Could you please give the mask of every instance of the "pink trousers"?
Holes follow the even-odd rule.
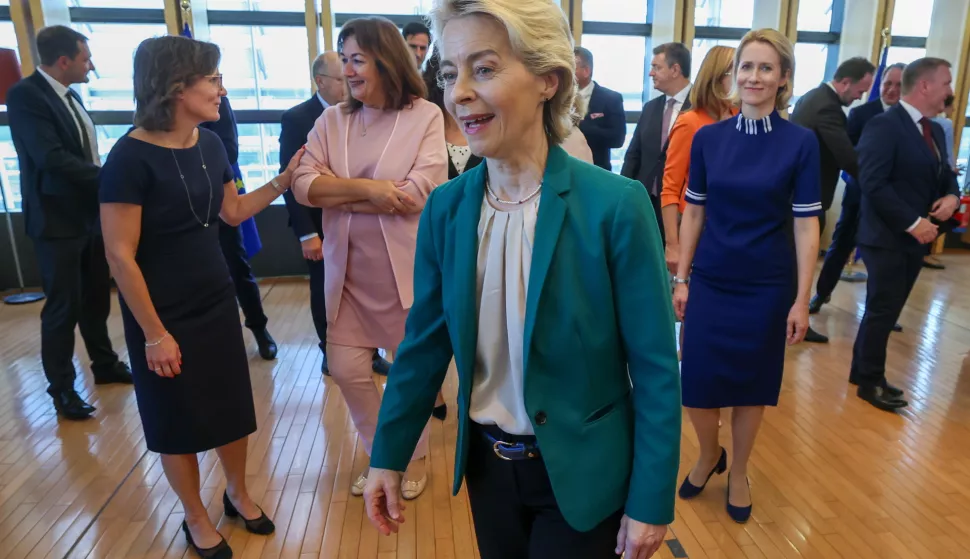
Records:
[[[348,407],[355,426],[364,444],[366,452],[370,456],[377,425],[381,400],[381,396],[373,378],[372,361],[374,349],[346,346],[328,343],[326,354],[331,377],[340,388]],[[428,455],[429,445],[429,424],[426,424],[412,456],[412,461]],[[388,358],[392,361],[393,353],[388,349]]]

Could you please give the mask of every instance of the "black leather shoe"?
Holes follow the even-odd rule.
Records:
[[[278,351],[277,344],[268,331],[265,328],[258,331],[252,331],[257,342],[259,355],[263,359],[268,361],[276,358]]]
[[[929,269],[938,270],[942,270],[946,269],[945,265],[934,259],[933,260],[923,259],[922,267]]]
[[[259,535],[271,535],[275,530],[275,525],[265,514],[260,508],[261,516],[252,520],[242,517],[229,498],[227,492],[224,492],[223,501],[226,516],[233,518],[237,517],[242,518],[245,524],[247,531]]]
[[[882,386],[886,393],[888,395],[893,398],[899,398],[904,395],[904,390],[895,386],[884,380]],[[859,384],[850,378],[850,383],[857,386]]]
[[[811,300],[809,306],[809,314],[817,314],[821,309],[824,303],[824,301],[816,294]]]
[[[96,409],[95,407],[87,403],[73,390],[69,390],[51,395],[56,410],[58,414],[67,419],[74,420],[82,420],[89,419]]]
[[[92,370],[96,385],[117,384],[133,384],[132,374],[128,365],[119,361],[109,368],[102,370]]]
[[[706,486],[711,477],[716,474],[721,474],[725,472],[727,468],[727,455],[726,450],[722,447],[720,456],[718,461],[707,477],[703,485],[698,487],[694,485],[690,482],[689,474],[684,480],[678,492],[680,498],[687,500],[695,497],[701,493]]]
[[[908,402],[900,398],[890,395],[887,388],[880,386],[860,386],[857,390],[857,396],[877,408],[884,411],[894,411],[908,406]]]
[[[899,324],[897,323],[895,323],[892,329],[894,333],[895,332],[899,333],[903,332],[903,327]]]
[[[376,354],[373,360],[372,365],[373,372],[379,375],[387,376],[390,369],[391,365],[388,361]]]
[[[809,326],[804,341],[810,343],[814,343],[825,344],[829,343],[829,338],[815,331]]]
[[[233,555],[232,551],[224,537],[219,544],[213,547],[204,549],[197,546],[185,521],[183,521],[182,528],[188,544],[198,555],[204,559],[232,559]]]
[[[324,353],[322,360],[321,369],[321,373],[325,376],[331,376],[326,355]]]

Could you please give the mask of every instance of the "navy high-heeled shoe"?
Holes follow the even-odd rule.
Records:
[[[730,502],[730,474],[728,477],[726,510],[731,519],[737,523],[744,524],[748,522],[752,513],[753,505],[742,507],[733,506]],[[746,477],[746,482],[748,485],[750,494],[750,485]]]
[[[678,493],[681,498],[687,500],[695,497],[701,493],[710,479],[715,474],[721,474],[725,472],[727,468],[727,454],[725,449],[721,446],[721,454],[717,463],[706,478],[704,485],[699,487],[692,484],[688,475],[683,482]]]
[[[183,521],[182,528],[187,542],[202,559],[232,559],[233,553],[224,537],[219,544],[210,548],[201,548],[196,544],[192,535],[189,529],[186,521]]]

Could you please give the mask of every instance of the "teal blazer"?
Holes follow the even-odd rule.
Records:
[[[673,522],[681,427],[681,394],[670,287],[656,217],[644,186],[570,157],[558,146],[549,152],[537,219],[524,326],[524,398],[558,505],[566,521],[578,531],[588,531],[621,508],[634,520],[663,526]],[[478,226],[483,202],[486,165],[482,164],[431,192],[420,220],[415,261],[414,302],[407,319],[405,336],[388,376],[370,466],[404,472],[431,411],[453,355],[456,360],[459,380],[456,464],[453,491],[457,493],[463,477],[469,441],[468,411],[476,362],[478,314],[477,283]]]

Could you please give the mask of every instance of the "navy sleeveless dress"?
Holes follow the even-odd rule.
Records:
[[[792,229],[793,218],[821,215],[819,146],[813,133],[782,118],[776,111],[768,117],[754,121],[738,117],[704,127],[696,133],[691,152],[689,183],[685,196],[687,203],[705,206],[706,220],[694,257],[686,311],[682,366],[683,406],[695,408],[777,405],[781,386],[786,345],[787,318],[796,296],[796,262]]]
[[[134,204],[142,207],[141,235],[136,256],[154,306],[164,326],[179,345],[183,357],[182,373],[174,378],[164,378],[149,370],[145,355],[145,335],[123,299],[119,296],[139,411],[148,449],[162,454],[188,454],[201,452],[233,442],[256,431],[256,420],[246,351],[232,281],[219,244],[219,213],[224,195],[224,183],[232,181],[232,173],[222,141],[213,132],[200,128],[198,146],[175,151],[125,136],[111,150],[101,174],[100,202]],[[179,175],[179,167],[186,178],[184,184]]]

